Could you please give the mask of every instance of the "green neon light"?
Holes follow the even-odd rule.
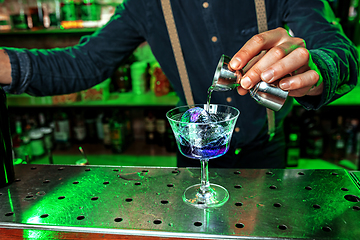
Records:
[[[85,211],[78,207],[74,208],[74,203],[82,203],[85,197],[91,198],[91,196],[84,196],[84,189],[92,189],[91,193],[95,196],[103,191],[107,190],[107,184],[101,184],[109,179],[105,179],[103,173],[95,171],[92,171],[89,175],[81,176],[73,176],[65,181],[60,182],[57,187],[41,196],[37,196],[36,203],[24,211],[20,217],[20,222],[25,224],[48,225],[61,225],[65,216],[66,218],[71,211],[71,216],[83,215],[87,212],[96,212],[89,209],[94,207],[91,205],[87,205]],[[25,234],[33,234],[37,236],[36,234],[44,234],[37,232],[28,232]],[[68,185],[73,185],[75,181],[80,182],[74,187]],[[65,196],[65,198],[61,200],[57,199],[61,196]],[[44,214],[48,214],[48,217],[40,217]],[[57,204],[54,205],[57,201],[62,201]],[[76,190],[77,186],[79,190]],[[88,225],[89,227],[93,225]]]
[[[56,235],[56,232],[49,231],[45,230],[38,230],[24,229],[23,232],[23,239],[55,239]]]
[[[298,137],[299,136],[295,133],[293,133],[289,135],[290,140],[294,142],[297,141]]]
[[[241,148],[239,148],[235,150],[235,154],[237,155],[241,152]]]
[[[8,180],[8,178],[5,164],[2,166],[4,167],[5,179],[6,183],[10,182]]]
[[[14,212],[14,208],[11,195],[10,189],[8,189],[9,203],[11,208],[11,212]]]
[[[5,161],[3,165],[4,170],[6,183],[9,183],[7,171],[5,164]],[[3,141],[5,153],[7,152],[5,141]]]

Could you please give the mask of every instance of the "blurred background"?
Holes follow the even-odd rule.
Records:
[[[139,166],[176,166],[176,142],[165,116],[166,112],[177,104],[178,98],[174,92],[171,85],[153,56],[146,41],[104,82],[88,90],[65,95],[48,97],[32,97],[26,94],[7,96],[11,127],[15,164],[77,164]],[[360,88],[358,85],[352,92],[317,111],[306,111],[295,102],[292,111],[284,123],[287,137],[287,168],[330,169],[334,168],[359,169],[360,145],[359,107],[360,103]],[[1,0],[0,5],[0,46],[34,48],[47,48],[74,46],[82,36],[92,33],[107,22],[114,12],[115,8],[123,0]],[[335,0],[329,2],[346,35],[359,47],[359,0]]]

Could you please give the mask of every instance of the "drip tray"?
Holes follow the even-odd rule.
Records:
[[[200,168],[119,167],[113,166],[26,165],[17,165],[15,169],[17,180],[8,187],[0,188],[0,227],[7,228],[47,230],[74,232],[103,233],[144,236],[229,239],[233,238],[250,239],[268,238],[273,239],[281,238],[290,239],[357,239],[360,234],[360,191],[353,176],[345,170],[322,170],[274,169],[270,170],[240,169],[209,169],[210,182],[224,186],[229,191],[230,197],[227,203],[221,207],[213,209],[196,208],[183,202],[182,195],[187,186],[200,183]]]

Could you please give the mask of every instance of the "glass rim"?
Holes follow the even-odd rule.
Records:
[[[234,107],[229,105],[219,104],[210,104],[210,106],[213,105],[215,105],[232,109],[236,111],[236,114],[230,118],[225,120],[217,121],[216,122],[212,121],[204,123],[186,123],[188,124],[205,125],[211,123],[219,123],[226,122],[234,120],[236,120],[240,114],[240,110]],[[183,123],[179,120],[175,120],[168,116],[169,114],[169,113],[181,108],[188,108],[188,110],[191,106],[195,107],[198,106],[202,106],[202,109],[205,104],[194,104],[192,105],[186,105],[180,106],[173,108],[168,111],[167,110],[166,116],[168,120],[174,122],[179,123]],[[182,112],[185,113],[185,112],[186,111]]]

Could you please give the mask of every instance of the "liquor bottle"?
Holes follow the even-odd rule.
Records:
[[[54,142],[53,129],[50,127],[41,127],[40,130],[42,133],[44,137],[44,146],[46,150],[46,152],[48,152],[54,149]]]
[[[43,29],[44,27],[44,12],[42,6],[42,1],[40,0],[28,0],[28,6],[30,19],[29,17],[28,21],[28,25],[30,29],[35,30]]]
[[[8,10],[7,7],[4,2],[0,2],[0,31],[9,30],[11,29],[10,15]]]
[[[73,22],[77,20],[76,9],[75,4],[73,0],[62,0],[61,5],[61,21],[64,21]]]
[[[101,142],[103,142],[104,136],[103,124],[102,121],[104,114],[103,112],[102,112],[98,114],[96,118],[96,123],[97,139]]]
[[[113,153],[122,153],[124,149],[124,140],[125,142],[124,136],[125,128],[123,120],[121,117],[121,116],[118,111],[115,111],[110,121],[111,149]]]
[[[151,66],[149,62],[147,62],[145,70],[145,90],[146,92],[150,90],[151,86],[151,81],[150,68]]]
[[[154,144],[155,142],[155,137],[156,123],[156,119],[152,111],[148,111],[147,115],[145,118],[145,140],[147,144]]]
[[[28,159],[28,162],[32,160],[32,155],[31,146],[30,144],[31,140],[29,135],[30,125],[27,125],[25,131],[23,128],[22,122],[20,117],[16,117],[15,122],[15,132],[12,137],[13,151],[14,162],[16,160],[17,160],[21,159],[20,163],[26,161],[24,160]]]
[[[127,92],[131,91],[131,79],[130,68],[130,64],[126,64],[122,66],[121,66],[116,70],[112,76],[112,83],[114,86],[114,91],[121,92],[119,93]]]
[[[287,151],[287,166],[290,167],[294,167],[298,166],[299,161],[300,157],[300,152],[299,137],[298,133],[294,132],[293,132],[288,135]]]
[[[156,132],[156,143],[160,146],[164,146],[165,144],[166,126],[165,114],[161,111],[160,110],[156,116],[155,124]]]
[[[147,84],[148,74],[147,69],[148,71],[148,66],[147,62],[142,61],[138,61],[131,64],[130,69],[132,84],[132,90],[134,94],[139,95],[140,95],[144,94],[147,90]]]
[[[61,111],[60,111],[56,114],[55,119],[54,138],[55,139],[56,147],[57,149],[62,150],[68,149],[71,145],[70,140],[71,135],[70,134],[70,122],[66,113]]]
[[[177,145],[174,134],[172,130],[169,122],[167,121],[166,120],[166,124],[165,141],[165,147],[167,152],[176,152],[177,146]]]
[[[45,116],[41,111],[38,115],[37,124],[37,128],[46,127],[46,120]]]
[[[23,150],[25,151],[24,154],[26,163],[30,163],[32,161],[33,157],[31,144],[30,131],[32,130],[32,126],[30,122],[28,120],[27,115],[25,115],[24,123],[24,130],[21,139],[22,139],[22,143],[24,147]]]
[[[334,130],[332,135],[333,147],[333,157],[332,155],[333,160],[337,163],[345,158],[346,146],[345,147],[346,139],[346,135],[345,130],[343,124],[343,118],[342,116],[338,116],[337,120],[337,124],[335,129]]]
[[[11,183],[15,180],[15,175],[13,162],[12,155],[13,155],[11,143],[10,127],[8,113],[6,95],[2,88],[0,86],[0,144],[0,165],[1,163],[0,172],[0,187],[6,186]]]
[[[130,112],[129,110],[125,110],[124,113],[123,122],[124,120],[124,130],[125,132],[124,137],[126,140],[124,145],[124,149],[128,148],[132,143],[134,139],[133,125],[131,119]]]
[[[153,66],[152,65],[150,70],[151,76],[151,90],[154,92],[156,96],[160,96],[167,95],[170,91],[170,86],[171,86],[169,81],[165,74],[163,72],[159,64],[156,62]]]
[[[111,117],[108,111],[105,111],[103,117],[102,116],[102,121],[103,135],[104,133],[103,139],[103,143],[106,149],[107,148],[111,148],[111,136],[110,125],[110,121]]]
[[[44,27],[47,28],[60,28],[61,24],[61,5],[60,0],[45,0],[43,1],[44,21]]]
[[[298,164],[300,157],[300,142],[303,136],[300,133],[300,121],[299,123],[300,116],[299,118],[300,113],[294,109],[292,111],[287,117],[284,122],[284,129],[286,145],[286,155],[287,153],[286,166],[289,167],[294,167],[298,166]]]
[[[28,23],[28,18],[29,20],[27,6],[25,0],[15,0],[10,2],[9,9],[10,15],[10,19],[12,26],[15,30],[25,30],[29,28]]]
[[[24,149],[23,149],[24,147],[22,139],[23,133],[21,121],[19,118],[16,118],[15,121],[15,132],[12,136],[12,142],[13,150],[14,156],[13,154],[14,162],[16,158],[17,159],[25,160]]]
[[[94,143],[98,142],[97,134],[96,119],[96,113],[93,111],[86,111],[85,114],[85,118],[86,136],[86,141],[89,143]]]
[[[49,114],[46,114],[46,116],[43,112],[39,112],[38,115],[37,123],[35,125],[34,129],[35,129],[40,132],[43,136],[43,140],[44,144],[45,152],[48,152],[49,150],[53,150],[54,146],[54,141],[53,130],[50,126],[48,120],[49,122]]]
[[[324,152],[324,132],[320,124],[320,120],[318,115],[316,113],[311,120],[308,122],[306,132],[306,143],[305,147],[306,151],[306,157],[311,159],[322,158],[322,156]]]
[[[86,27],[98,27],[98,26],[100,19],[100,7],[96,2],[95,0],[83,0],[80,7],[81,14],[80,12],[81,19],[83,22],[83,26]]]
[[[359,120],[355,118],[352,118],[347,121],[345,129],[347,137],[346,142],[346,154],[345,158],[353,163],[356,167],[357,169],[359,154],[360,147],[359,142],[360,135],[359,128]]]
[[[73,138],[75,142],[80,143],[84,143],[86,138],[87,134],[85,123],[85,121],[83,113],[77,113],[79,114],[75,114],[75,116],[73,124]]]
[[[29,133],[30,141],[30,145],[33,159],[38,159],[42,157],[46,154],[44,143],[44,136],[40,129],[38,128],[34,128],[36,129],[32,129]]]

